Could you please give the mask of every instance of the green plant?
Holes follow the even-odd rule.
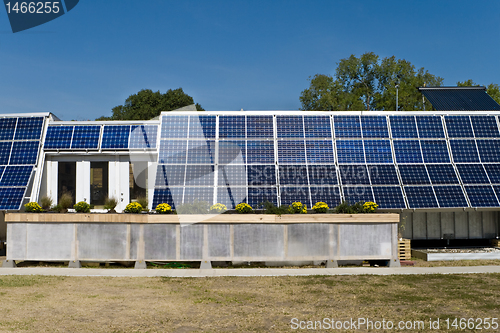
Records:
[[[171,206],[169,204],[165,203],[160,203],[162,204],[158,204],[155,210],[156,210],[157,213],[162,214],[168,214],[172,212]]]
[[[41,206],[36,202],[30,202],[24,205],[25,209],[26,212],[35,213],[41,212],[43,211]]]
[[[124,211],[126,213],[133,213],[137,214],[142,212],[143,208],[138,202],[130,202],[126,207]]]
[[[336,207],[335,208],[335,213],[346,214],[351,214],[364,213],[365,211],[362,202],[358,202],[351,205],[346,201],[344,201]]]
[[[364,212],[368,213],[372,213],[376,212],[378,208],[378,204],[377,204],[373,202],[366,202],[363,204],[363,208]]]
[[[177,206],[176,207],[176,213],[179,214],[207,214],[209,210],[209,206],[208,202],[196,200],[192,203],[187,203]]]
[[[252,207],[246,203],[239,203],[235,208],[238,213],[243,214],[247,214],[252,212]]]
[[[52,198],[46,195],[45,195],[40,198],[40,202],[42,209],[47,210],[49,210],[51,207],[53,203],[53,202]]]
[[[148,201],[147,197],[143,196],[139,197],[138,197],[136,201],[143,207],[143,210],[148,210]]]
[[[73,198],[71,194],[67,192],[64,192],[59,199],[58,205],[61,206],[61,207],[63,211],[67,211],[68,208],[72,206],[73,202]]]
[[[53,206],[50,209],[50,211],[57,212],[61,212],[63,211],[62,207],[58,204]]]
[[[272,214],[280,216],[284,214],[291,214],[293,209],[289,206],[285,205],[283,205],[279,207],[275,206],[272,202],[267,201],[261,204],[262,207],[263,205],[264,213],[267,214]]]
[[[329,207],[325,202],[317,202],[312,208],[312,210],[316,213],[326,213],[328,211]]]
[[[211,206],[210,208],[210,212],[213,213],[222,213],[226,211],[227,211],[227,209],[226,205],[219,203],[216,204]]]
[[[76,212],[81,213],[89,213],[90,211],[90,205],[84,201],[81,201],[77,203],[72,207],[74,208]]]
[[[116,198],[112,197],[105,198],[104,209],[113,210],[114,210],[118,203]]]
[[[303,204],[300,202],[293,202],[291,206],[292,211],[294,214],[298,213],[302,214],[306,214],[307,212],[307,206]]]

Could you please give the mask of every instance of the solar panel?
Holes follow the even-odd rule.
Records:
[[[489,180],[483,167],[481,164],[457,164],[457,168],[459,172],[463,184],[490,184]]]
[[[334,116],[335,138],[361,138],[361,133],[360,120],[359,116]]]
[[[409,209],[418,208],[438,208],[438,203],[432,188],[431,186],[405,186],[404,188],[408,202]]]
[[[304,127],[303,120],[302,116],[277,116],[277,138],[304,138]]]
[[[189,119],[189,138],[206,139],[215,139],[216,123],[216,116],[196,115],[191,115]]]
[[[445,140],[421,140],[422,151],[425,163],[450,163],[450,160],[447,145]]]
[[[26,188],[24,187],[10,187],[8,188],[0,188],[0,209],[5,210],[16,210],[20,209],[24,196]]]
[[[156,177],[155,186],[184,186],[185,173],[186,165],[158,165],[157,170]]]
[[[245,116],[219,116],[219,138],[245,138],[246,134],[245,125]]]
[[[495,116],[481,116],[475,115],[477,116],[470,116],[473,127],[474,133],[476,138],[496,138],[500,137],[500,135],[497,123]]]
[[[486,87],[421,87],[417,89],[432,103],[434,109],[442,111],[450,111],[454,110],[459,111],[470,111],[485,110],[489,111],[494,110],[500,110],[500,105],[486,93]]]
[[[185,164],[187,155],[187,140],[163,140],[160,142],[159,157],[158,162],[164,164]]]
[[[43,123],[44,119],[43,117],[19,117],[17,123],[16,132],[15,136],[15,140],[39,140],[41,136]]]
[[[213,203],[214,189],[213,187],[186,187],[185,190],[184,195],[184,199],[183,203],[186,204],[195,203],[193,202],[198,201],[207,202],[210,207]]]
[[[247,172],[248,186],[262,186],[271,185],[276,186],[276,171],[274,165],[248,165]]]
[[[274,204],[274,205],[278,205],[277,191],[275,187],[248,187],[248,203],[253,209],[264,203],[268,201]]]
[[[415,140],[393,140],[395,154],[397,163],[421,163],[423,162],[422,158],[422,154],[419,141]]]
[[[498,164],[484,164],[484,166],[486,170],[491,183],[496,184],[500,184],[500,165]]]
[[[306,158],[305,155],[305,145],[303,140],[282,140],[278,142],[278,160],[280,164],[285,164],[305,163]]]
[[[479,162],[479,157],[476,145],[475,140],[450,140],[450,145],[453,156],[453,159],[455,163]]]
[[[394,138],[418,138],[417,129],[415,120],[415,116],[390,116],[390,124],[392,136]]]
[[[330,116],[304,116],[305,134],[306,138],[332,138],[332,133],[330,121]]]
[[[226,141],[219,141],[219,164],[228,164],[232,163],[237,164],[246,164],[246,140],[228,140]]]
[[[280,191],[281,205],[290,205],[294,202],[300,202],[306,205],[310,208],[311,206],[309,192],[309,188],[306,186],[281,186]]]
[[[188,138],[188,128],[189,116],[180,116],[176,115],[174,116],[170,115],[168,116],[163,116],[162,119],[161,138]]]
[[[8,164],[9,158],[10,160],[10,155],[12,146],[12,142],[0,142],[0,165],[4,165]]]
[[[155,188],[154,192],[153,201],[153,207],[156,207],[158,204],[165,203],[169,204],[172,208],[172,209],[176,209],[176,206],[182,204],[184,188],[182,187],[171,187],[167,188]]]
[[[187,164],[214,164],[215,152],[215,141],[211,140],[188,140],[188,149]]]
[[[481,162],[485,163],[486,162],[500,162],[500,140],[476,140],[481,161]]]
[[[426,165],[429,176],[433,184],[459,184],[458,178],[452,165],[450,164],[429,164]]]
[[[336,172],[336,167],[333,165],[309,165],[308,167],[309,183],[312,185],[336,185],[338,184]]]
[[[156,148],[157,134],[158,126],[154,125],[132,125],[131,127],[129,149],[145,149]]]
[[[439,116],[418,116],[416,117],[419,136],[421,138],[445,138],[441,117]]]
[[[333,144],[331,140],[306,140],[306,145],[307,163],[312,164],[331,164],[335,163],[333,147]]]
[[[279,169],[279,177],[280,185],[308,185],[307,168],[305,165],[280,165],[278,171]]]
[[[434,186],[434,190],[440,207],[448,208],[457,207],[468,207],[468,204],[465,198],[463,191],[461,187],[456,185],[451,185],[447,186]]]
[[[0,140],[11,140],[13,139],[17,121],[17,118],[1,118],[0,121]]]
[[[217,202],[225,205],[229,209],[235,209],[236,205],[247,201],[247,191],[246,187],[217,187]]]
[[[39,141],[14,141],[11,153],[9,164],[12,165],[27,165],[31,164],[32,165],[36,164],[38,155],[39,145]]]
[[[373,186],[374,200],[378,205],[380,209],[402,209],[406,208],[406,206],[401,188],[398,186]]]
[[[362,140],[336,140],[337,157],[339,163],[365,163],[365,160]]]
[[[366,202],[374,202],[373,192],[371,187],[367,186],[356,185],[354,186],[343,186],[343,190],[344,198],[349,204],[353,204],[359,202],[365,203]]]
[[[186,173],[185,186],[214,186],[214,165],[187,165],[186,169]]]
[[[104,149],[124,149],[128,148],[129,144],[130,126],[120,125],[105,125],[103,132],[101,148]]]
[[[342,185],[348,185],[359,184],[370,185],[370,181],[366,165],[339,165],[340,175],[342,181]]]
[[[247,163],[251,164],[255,163],[256,164],[274,164],[274,141],[259,141],[247,140]]]
[[[74,126],[49,126],[47,130],[46,136],[45,138],[44,149],[69,149],[71,146],[71,142],[73,134]]]
[[[100,137],[101,126],[74,126],[73,139],[72,137],[71,149],[97,149],[99,144],[99,135]]]
[[[430,180],[425,167],[423,164],[419,164],[415,165],[400,165],[398,166],[403,184],[406,185],[417,185],[430,184]]]
[[[0,186],[27,186],[34,166],[28,165],[25,166],[6,166],[2,177],[0,181]]]
[[[451,138],[472,138],[474,137],[470,120],[469,116],[445,116],[445,119],[448,135]]]
[[[323,186],[310,186],[310,190],[312,202],[311,203],[313,207],[317,202],[324,202],[330,207],[328,208],[333,208],[339,205],[341,201],[340,190],[338,186],[333,187]]]
[[[361,123],[363,138],[389,138],[386,116],[361,116]]]
[[[273,138],[273,116],[263,115],[264,116],[247,115],[247,138]]]
[[[244,165],[225,165],[223,166],[219,165],[218,170],[218,186],[247,186],[248,182],[247,181],[247,167]]]
[[[372,185],[399,185],[399,181],[395,166],[392,164],[386,165],[380,164],[378,165],[369,165],[368,168],[369,174],[371,181]]]
[[[393,162],[391,146],[389,140],[364,140],[364,145],[366,160],[367,163],[391,163]]]
[[[465,188],[470,201],[472,207],[498,207],[499,205],[497,198],[493,190],[492,186],[488,185],[480,185],[472,186],[466,185]]]

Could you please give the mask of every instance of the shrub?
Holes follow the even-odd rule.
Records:
[[[187,203],[177,206],[176,207],[176,213],[179,214],[207,214],[209,210],[209,206],[208,202],[195,200],[193,203]]]
[[[335,213],[346,214],[350,214],[365,213],[364,208],[362,202],[358,202],[352,205],[349,204],[348,201],[344,201],[336,207],[335,208]]]
[[[277,207],[271,202],[267,201],[262,204],[264,209],[265,214],[272,214],[280,216],[283,214],[288,214],[293,213],[291,207],[286,205],[283,205],[279,207]]]
[[[252,212],[252,207],[246,203],[239,203],[235,208],[238,213],[243,214],[247,214]]]
[[[51,207],[53,203],[53,201],[51,197],[45,195],[41,197],[40,202],[42,209],[47,210],[49,210]]]
[[[66,192],[64,193],[63,193],[59,200],[58,204],[61,208],[63,211],[67,211],[68,208],[72,206],[73,202],[73,198],[71,194],[67,192]]]
[[[116,198],[112,197],[105,198],[104,209],[112,210],[113,211],[117,205],[118,203]]]
[[[307,206],[303,204],[300,202],[293,202],[291,206],[292,211],[294,214],[298,213],[302,214],[306,214],[307,212]]]
[[[35,213],[41,212],[43,211],[41,206],[36,202],[30,202],[24,205],[25,209],[26,212]]]
[[[74,208],[76,212],[81,213],[89,213],[90,211],[90,205],[84,201],[81,201],[77,203],[72,207]]]
[[[147,211],[148,209],[148,201],[147,197],[143,196],[137,198],[137,203],[138,203],[144,208],[142,209]]]
[[[124,211],[126,213],[133,213],[137,214],[142,212],[143,208],[138,202],[130,202],[126,207]]]
[[[157,213],[162,214],[168,214],[172,212],[171,206],[169,204],[165,203],[160,203],[162,204],[158,204],[155,210],[156,210]]]
[[[316,213],[326,213],[328,211],[329,207],[325,202],[317,202],[312,208],[312,210]]]
[[[210,212],[213,213],[222,213],[226,211],[227,211],[227,207],[223,204],[219,203],[216,204],[211,206],[210,208]]]
[[[373,202],[365,202],[363,205],[363,210],[368,213],[375,213],[378,208],[378,204],[377,204]]]

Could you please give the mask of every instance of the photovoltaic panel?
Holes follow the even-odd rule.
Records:
[[[415,140],[397,140],[393,141],[396,159],[397,163],[422,163],[422,155],[420,146],[419,141]]]
[[[426,165],[432,184],[459,184],[458,178],[452,165],[450,164],[430,164]]]
[[[168,188],[155,188],[154,192],[153,201],[153,207],[155,207],[159,204],[164,203],[168,204],[174,209],[178,208],[175,206],[182,204],[183,195],[184,187],[170,187]]]
[[[6,166],[5,170],[2,177],[0,181],[0,186],[27,186],[34,166],[28,165],[24,166]]]
[[[247,165],[247,172],[248,186],[276,186],[276,171],[274,165]]]
[[[421,138],[445,138],[441,117],[439,116],[416,116],[417,123],[419,136]]]
[[[469,116],[445,116],[445,119],[448,135],[451,138],[472,138],[474,137],[470,120]]]
[[[155,186],[184,186],[185,173],[186,165],[158,165],[156,177]]]
[[[293,202],[301,202],[311,208],[311,203],[309,193],[309,188],[306,186],[280,186],[280,191],[281,205],[292,205]]]
[[[366,160],[367,163],[392,163],[393,161],[390,142],[389,140],[364,140],[364,145]]]
[[[215,141],[211,140],[188,140],[188,149],[187,164],[214,164],[215,152]]]
[[[489,184],[490,182],[484,169],[481,164],[456,164],[458,170],[463,184]]]
[[[422,151],[425,163],[450,163],[450,160],[447,145],[445,140],[421,140]]]
[[[185,190],[184,195],[184,199],[183,203],[186,204],[190,204],[195,202],[196,201],[202,201],[207,202],[210,207],[213,203],[214,189],[214,187],[186,187]]]
[[[479,157],[476,145],[475,140],[450,140],[450,145],[453,156],[453,159],[455,163],[479,162]]]
[[[312,164],[331,164],[335,163],[334,157],[333,144],[331,140],[306,140],[306,145],[307,163]]]
[[[187,165],[186,169],[186,173],[185,186],[214,186],[214,165]]]
[[[247,177],[247,167],[244,165],[225,165],[223,166],[219,165],[218,170],[218,186],[247,186],[248,182]]]
[[[481,161],[481,162],[485,163],[486,162],[500,162],[500,140],[476,140]]]
[[[338,163],[365,163],[365,160],[362,140],[337,140],[336,143]]]
[[[103,132],[101,148],[104,149],[124,149],[128,148],[130,131],[130,126],[126,125],[105,125]]]
[[[41,136],[44,117],[19,117],[17,123],[16,132],[15,136],[15,140],[39,140]]]
[[[73,139],[72,137],[71,149],[97,149],[99,144],[99,138],[100,134],[101,126],[74,126]]]
[[[472,186],[466,185],[465,188],[471,204],[471,207],[498,207],[499,205],[498,201],[492,188],[492,186],[488,185],[480,185]]]
[[[129,149],[145,149],[156,148],[157,134],[158,126],[154,125],[132,125],[131,127]]]
[[[245,138],[246,129],[245,128],[245,116],[219,116],[219,138]]]
[[[9,187],[5,188],[0,188],[0,210],[16,210],[20,209],[23,199],[26,188],[24,187]]]
[[[376,165],[369,165],[368,168],[369,173],[372,185],[399,185],[399,181],[396,170],[395,166],[392,164],[380,164]]]
[[[308,185],[307,168],[305,165],[280,165],[278,171],[279,169],[279,175],[280,185]]]
[[[277,116],[277,136],[280,138],[304,138],[304,127],[303,120],[302,116]]]
[[[278,142],[278,160],[280,164],[286,164],[305,163],[306,159],[305,152],[305,145],[303,140],[282,140]]]
[[[11,150],[12,146],[12,142],[0,142],[0,165],[4,165],[8,164],[10,157]]]
[[[359,116],[334,116],[335,138],[361,138],[361,132],[360,121]]]
[[[189,116],[174,115],[176,116],[163,116],[162,119],[161,138],[187,138],[188,134],[188,128]]]
[[[49,126],[45,138],[44,149],[68,149],[71,147],[71,143],[73,132],[74,126]]]
[[[432,188],[431,186],[405,186],[404,189],[407,197],[408,203],[410,209],[417,208],[438,208],[438,203]]]
[[[312,200],[311,205],[314,206],[318,202],[324,202],[330,207],[328,208],[333,208],[340,204],[341,200],[340,191],[339,187],[335,186],[336,187],[320,186],[310,186],[310,191]]]
[[[247,138],[273,138],[273,116],[269,115],[259,116],[251,115],[247,115]]]
[[[386,116],[361,116],[361,123],[363,138],[389,138]]]
[[[406,206],[401,188],[398,186],[374,186],[373,190],[375,202],[378,204],[380,209],[405,209]]]
[[[359,202],[374,202],[373,192],[372,191],[372,187],[366,186],[357,185],[353,186],[343,186],[343,190],[344,198],[348,203],[353,204]]]
[[[484,166],[486,170],[490,180],[492,184],[500,184],[500,165],[498,164],[484,164]]]
[[[248,187],[248,204],[254,208],[259,206],[268,201],[274,204],[274,205],[278,205],[277,199],[277,192],[276,187]]]
[[[309,183],[312,185],[337,185],[338,183],[336,171],[336,167],[333,165],[309,165],[308,167]]]
[[[235,209],[236,205],[247,201],[247,191],[246,187],[217,187],[217,202],[225,205],[229,209]]]
[[[257,164],[274,164],[274,141],[263,141],[265,140],[260,141],[248,140],[247,143],[247,163],[250,164],[256,163]]]
[[[216,123],[216,116],[209,115],[191,115],[189,121],[189,138],[193,138],[202,139],[204,138],[209,139],[215,139]]]
[[[356,185],[361,184],[366,185],[370,185],[370,181],[366,165],[339,165],[340,172],[340,176],[342,181],[342,185]]]
[[[229,163],[238,164],[246,164],[246,140],[228,140],[226,141],[219,141],[219,149],[218,160],[219,164],[231,164]]]
[[[185,164],[187,155],[187,140],[163,140],[160,142],[159,157],[159,163],[166,164]]]
[[[13,139],[17,121],[17,118],[1,118],[0,121],[0,140],[11,140]]]
[[[398,165],[402,181],[404,185],[417,185],[430,184],[430,180],[425,167],[423,164],[412,164],[410,165]]]
[[[26,165],[30,164],[32,165],[36,164],[38,155],[39,145],[39,141],[14,141],[10,159],[9,164],[12,165]]]
[[[477,116],[470,116],[474,132],[476,138],[496,138],[500,137],[500,135],[495,116],[481,116],[475,115]]]
[[[500,198],[500,185],[493,185],[493,187],[494,191],[497,196],[497,198]]]
[[[446,208],[461,207],[468,207],[468,204],[465,198],[465,196],[461,187],[457,185],[450,185],[446,186],[435,186],[433,187],[440,207]]]
[[[329,116],[304,116],[305,134],[306,138],[331,138],[332,134],[331,125]]]
[[[394,138],[418,138],[417,129],[415,120],[415,116],[390,116],[390,124],[392,136]]]

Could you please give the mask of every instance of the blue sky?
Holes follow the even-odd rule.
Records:
[[[128,96],[146,88],[163,92],[181,87],[207,110],[296,110],[300,107],[299,94],[309,86],[309,77],[318,74],[334,74],[336,65],[341,59],[371,51],[382,57],[395,56],[409,61],[418,68],[423,67],[433,74],[443,77],[445,85],[455,85],[458,80],[472,79],[480,84],[500,83],[500,0],[475,1],[465,0],[441,1],[262,1],[102,0],[82,0],[73,10],[50,22],[22,32],[12,33],[5,8],[0,10],[0,113],[51,111],[64,120],[92,120],[102,115],[111,115],[112,107],[122,104]]]

